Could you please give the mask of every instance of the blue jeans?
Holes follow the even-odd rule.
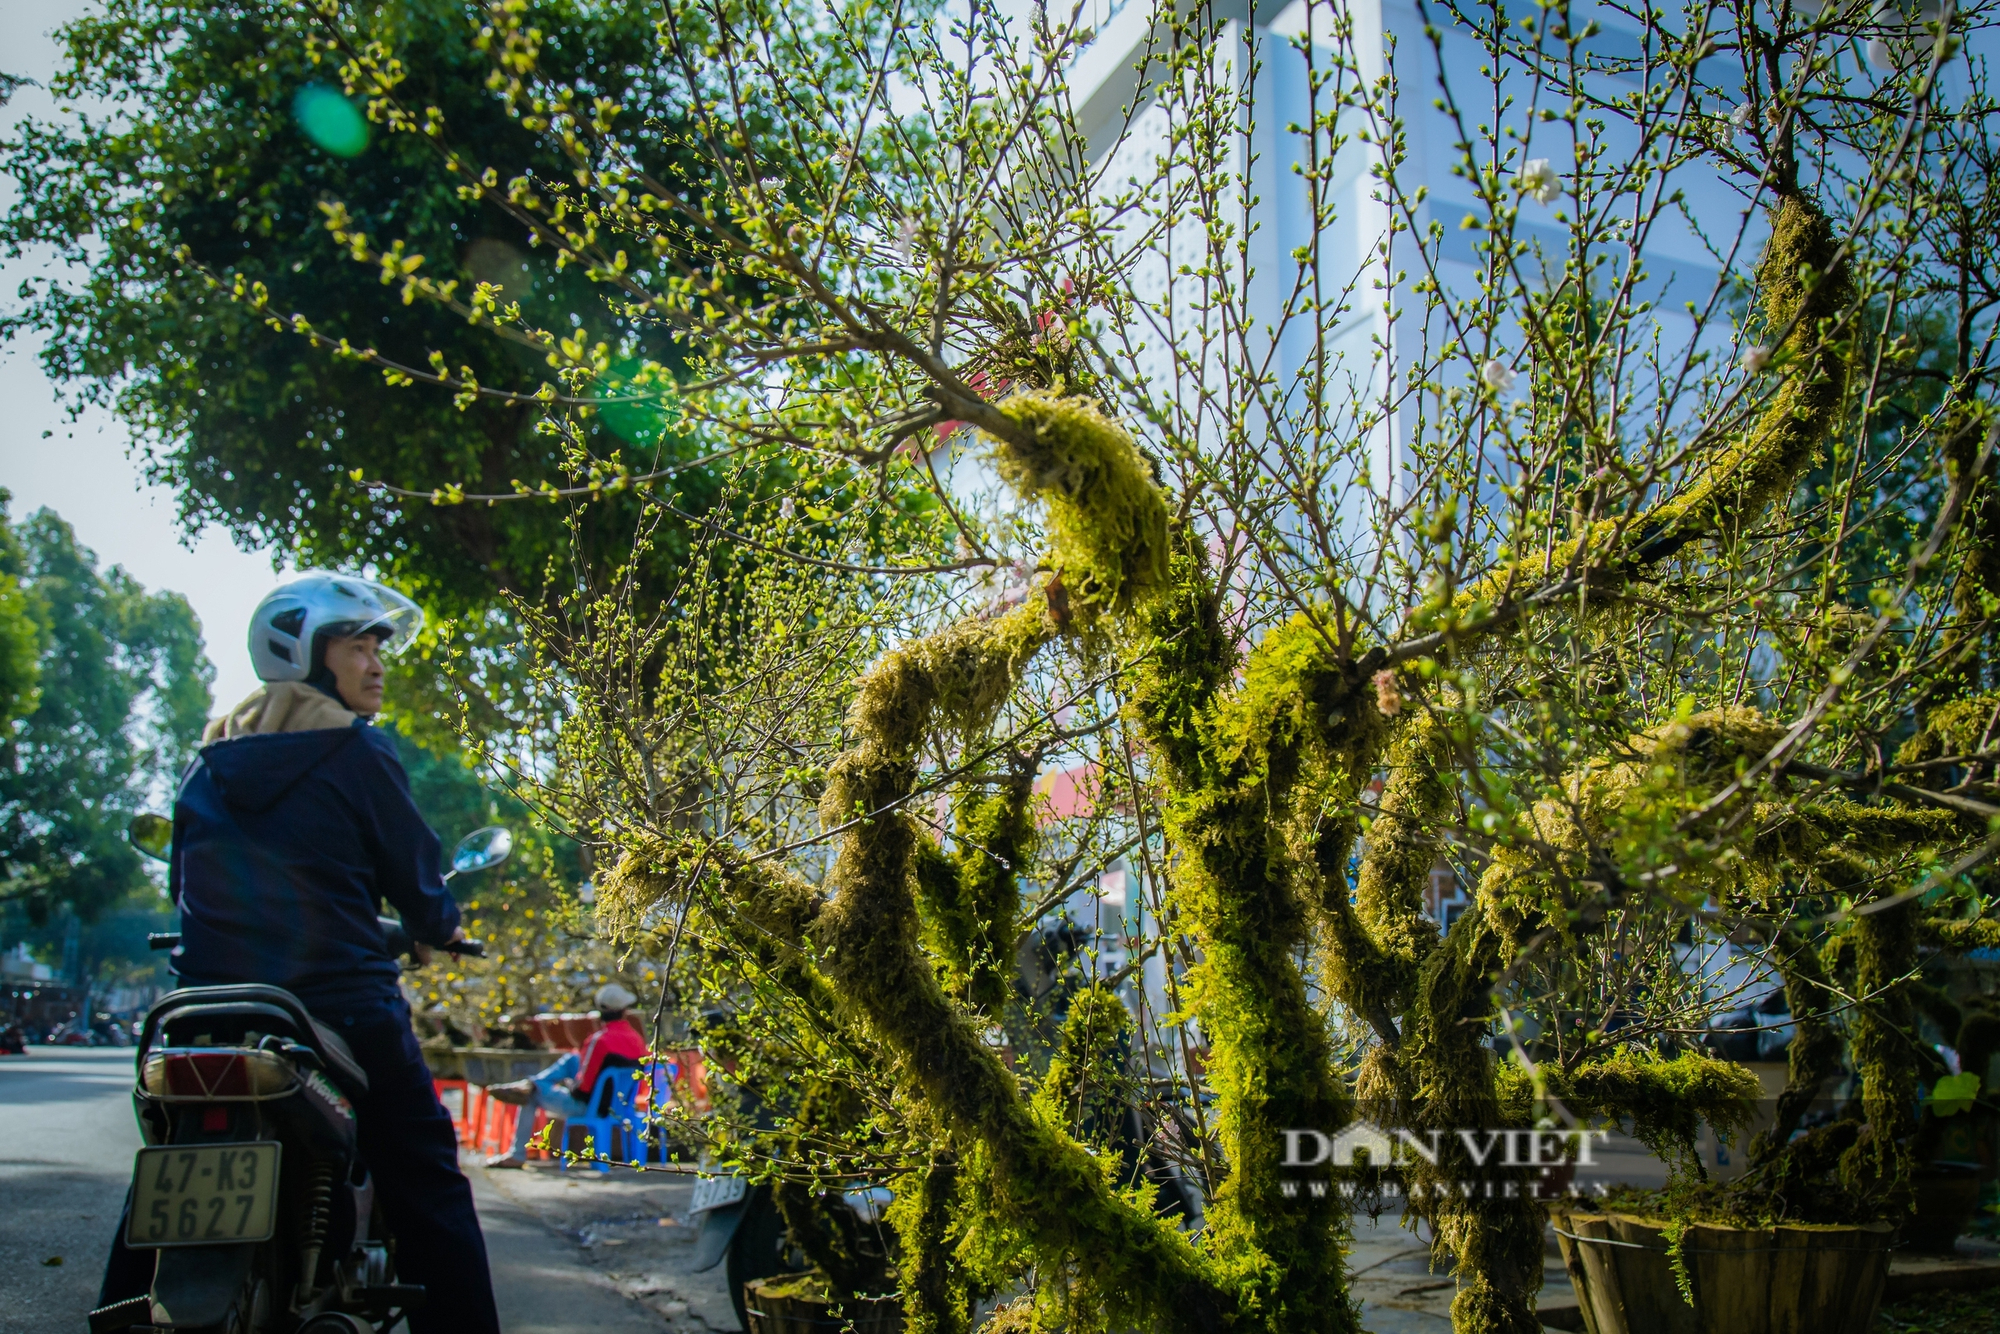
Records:
[[[560,1081],[574,1079],[580,1069],[579,1056],[571,1051],[531,1078],[535,1091],[534,1099],[518,1111],[515,1140],[512,1151],[515,1156],[523,1155],[533,1134],[535,1122],[534,1111],[538,1108],[553,1117],[566,1120],[591,1115],[587,1101],[557,1086]]]

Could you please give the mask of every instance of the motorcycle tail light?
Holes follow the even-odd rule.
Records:
[[[147,1056],[142,1073],[142,1085],[149,1094],[158,1097],[198,1099],[254,1099],[282,1095],[297,1087],[297,1075],[289,1063],[275,1053],[245,1048],[171,1049],[156,1050]]]

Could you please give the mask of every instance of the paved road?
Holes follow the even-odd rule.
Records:
[[[121,1208],[132,1156],[139,1143],[129,1097],[133,1074],[131,1049],[31,1048],[27,1057],[0,1056],[0,1333],[49,1334],[83,1329],[82,1315],[94,1305],[104,1257]]]
[[[80,1334],[96,1298],[104,1254],[119,1215],[138,1138],[129,1096],[133,1074],[131,1049],[31,1048],[27,1057],[0,1057],[0,1334]],[[503,1328],[510,1334],[637,1334],[669,1328],[659,1315],[621,1294],[575,1242],[477,1181],[476,1187],[494,1269]]]

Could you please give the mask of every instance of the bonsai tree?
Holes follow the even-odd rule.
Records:
[[[672,0],[657,32],[679,130],[542,74],[539,33],[512,2],[479,18],[496,98],[570,165],[507,179],[330,6],[309,35],[384,132],[411,135],[628,321],[661,325],[699,357],[632,372],[720,462],[713,508],[591,452],[610,348],[520,310],[500,287],[433,280],[410,249],[330,204],[330,239],[404,295],[542,351],[560,381],[545,426],[570,445],[568,504],[637,507],[636,552],[671,518],[700,533],[672,581],[601,580],[522,612],[537,682],[567,710],[558,755],[531,775],[552,812],[601,846],[598,916],[698,1001],[728,1005],[740,1085],[794,1091],[768,1126],[720,1118],[715,1148],[784,1180],[794,1239],[815,1249],[831,1298],[889,1280],[812,1214],[828,1189],[862,1179],[894,1191],[882,1257],[916,1329],[965,1329],[973,1296],[1006,1292],[1009,1328],[1352,1330],[1345,1190],[1298,1190],[1289,1136],[1370,1119],[1414,1134],[1623,1123],[1679,1165],[1672,1216],[1894,1217],[1915,1134],[1914,983],[1919,951],[1994,942],[1991,631],[2000,603],[1988,380],[1994,200],[1976,5],[1918,24],[1862,6],[1623,11],[1618,43],[1569,9],[1453,11],[1458,30],[1390,44],[1319,8],[1286,33],[1198,7],[1156,7],[1120,74],[1078,92],[1100,39],[1073,16],[881,5]],[[1451,1133],[1407,1169],[1409,1210],[1458,1269],[1457,1330],[1532,1331],[1544,1224],[1529,1165],[1492,1166]],[[1791,1082],[1736,1194],[1705,1192],[1690,1150],[1699,1127],[1747,1125],[1756,1081],[1692,1041],[1728,1005],[1676,946],[1724,938],[1783,980],[1792,1011]],[[1014,981],[1036,923],[1091,896],[1115,862],[1131,888],[1053,1016]],[[1799,1134],[1810,1100],[1846,1051],[1860,1079],[1854,1116]],[[647,174],[641,145],[666,132],[721,185],[697,190]],[[1161,1209],[1152,1160],[1199,1183],[1205,1227]],[[269,292],[214,269],[216,287],[291,328]],[[1440,864],[1470,894],[1447,931],[1430,896]],[[1693,286],[1661,270],[1673,245],[1712,275]],[[412,503],[467,504],[468,488],[443,476]],[[1148,1137],[1138,1170],[1111,1127],[1136,1122]],[[1418,155],[1408,108],[1437,87],[1423,142]],[[456,395],[519,392],[438,371]],[[478,504],[548,504],[527,484]],[[1442,1190],[1479,1166],[1495,1190]]]

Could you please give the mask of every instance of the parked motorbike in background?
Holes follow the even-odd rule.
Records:
[[[315,1020],[295,997],[278,987],[246,984],[180,989],[162,998],[145,1017],[138,1041],[135,1105],[144,1145],[137,1153],[124,1245],[157,1253],[150,1292],[90,1313],[91,1334],[197,1331],[201,1334],[386,1334],[423,1303],[424,1290],[396,1281],[395,1244],[376,1206],[374,1182],[357,1152],[354,1101],[367,1091],[367,1078],[338,1034]],[[470,834],[454,851],[452,875],[486,868],[511,853],[511,836],[501,828]],[[164,856],[172,834],[134,822],[132,842],[151,855]],[[399,921],[382,918],[386,946],[393,955],[413,955],[414,945]],[[482,943],[469,939],[443,947],[455,954],[482,956]],[[173,948],[179,935],[164,932],[148,938],[154,949]]]

